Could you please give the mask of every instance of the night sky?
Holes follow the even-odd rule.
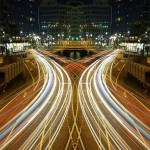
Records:
[[[92,4],[93,2],[107,4],[112,0],[40,0],[38,1],[42,4],[51,2],[50,3],[52,4],[56,2],[59,4],[67,4],[65,3],[72,1],[70,2],[78,1],[83,2],[85,4]]]
[[[62,4],[66,4],[67,2],[69,2],[69,1],[75,1],[75,0],[57,0],[57,2]],[[93,0],[79,0],[85,4],[93,3]],[[76,1],[78,1],[76,0]]]

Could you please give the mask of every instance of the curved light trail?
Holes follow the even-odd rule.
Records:
[[[68,75],[64,69],[54,61],[47,57],[33,50],[30,52],[33,53],[38,63],[38,68],[40,69],[39,74],[39,78],[37,82],[33,86],[26,89],[27,94],[26,98],[29,102],[21,110],[16,105],[16,108],[12,109],[12,115],[5,124],[2,124],[0,132],[0,149],[13,149],[17,147],[17,149],[47,149],[52,147],[52,145],[56,138],[60,130],[65,119],[70,105],[72,93],[72,87],[70,79]],[[10,113],[3,114],[3,109],[0,114],[1,118],[6,117]],[[9,105],[4,108],[8,111]]]
[[[150,111],[139,102],[132,94],[128,92],[128,96],[124,97],[123,93],[124,89],[116,83],[111,80],[111,74],[109,79],[107,74],[110,74],[112,68],[112,64],[117,54],[121,52],[120,50],[116,50],[105,57],[103,57],[95,62],[86,69],[82,75],[80,79],[78,89],[78,93],[80,105],[86,121],[97,144],[100,149],[124,149],[128,150],[133,149],[150,149],[150,131],[149,127],[150,123]]]

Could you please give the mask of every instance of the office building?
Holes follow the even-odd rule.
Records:
[[[37,23],[37,11],[38,5],[36,1],[32,0],[25,1],[23,0],[2,0],[0,3],[1,3],[0,8],[1,13],[0,14],[1,23],[1,27],[5,28],[6,33],[10,35],[19,35],[20,33],[23,34],[27,34],[33,32],[37,32],[38,28]]]
[[[149,12],[150,8],[150,4],[149,0],[113,0],[112,5],[112,15],[113,19],[112,28],[113,33],[120,33],[124,35],[138,36],[142,34],[146,31],[146,29],[148,26],[150,18],[150,14]]]
[[[78,40],[82,39],[86,40],[90,39],[94,40],[98,38],[107,37],[111,32],[111,7],[110,7],[108,2],[101,0],[103,1],[89,1],[84,3],[80,1],[69,1],[64,4],[64,1],[63,3],[58,1],[47,1],[44,3],[41,2],[39,8],[39,15],[38,19],[39,27],[39,34],[46,38],[48,37],[50,40],[54,39],[61,39]]]

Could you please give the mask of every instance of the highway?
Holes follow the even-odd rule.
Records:
[[[139,99],[126,89],[119,85],[118,79],[120,74],[113,76],[113,68],[117,67],[115,63],[116,55],[122,52],[121,50],[109,51],[103,51],[90,57],[84,59],[77,62],[71,62],[71,61],[46,51],[39,51],[29,50],[34,56],[38,73],[36,80],[31,73],[32,84],[19,92],[15,96],[6,106],[1,109],[0,114],[0,149],[8,150],[17,149],[23,150],[28,149],[32,150],[39,149],[41,150],[46,149],[90,149],[121,150],[123,149],[128,150],[132,149],[139,150],[146,150],[150,148],[150,110],[141,103]],[[124,68],[124,64],[120,70],[120,71]],[[62,66],[55,62],[58,61]]]
[[[150,112],[138,99],[134,97],[132,93],[128,92],[114,81],[111,76],[112,72],[112,66],[117,54],[121,52],[120,50],[115,50],[117,51],[112,52],[104,57],[100,58],[89,66],[83,73],[79,81],[78,90],[78,94],[79,100],[83,115],[94,138],[99,148],[100,149],[104,149],[108,150],[113,149],[115,150],[120,149],[124,149],[128,150],[133,149],[150,149]]]
[[[65,119],[71,102],[72,92],[72,88],[71,81],[68,75],[64,69],[54,61],[48,57],[37,52],[32,49],[31,53],[33,53],[38,65],[39,70],[38,75],[39,79],[20,93],[14,98],[1,110],[0,115],[1,120],[0,121],[0,127],[1,125],[0,134],[0,149],[46,149],[50,149],[56,138],[60,130]]]

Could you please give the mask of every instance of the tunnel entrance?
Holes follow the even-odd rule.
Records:
[[[82,49],[64,49],[66,50],[62,50],[58,52],[57,53],[57,54],[63,57],[65,57],[69,59],[77,61],[76,60],[84,59],[82,58],[88,57],[94,54],[95,53],[88,50]]]

